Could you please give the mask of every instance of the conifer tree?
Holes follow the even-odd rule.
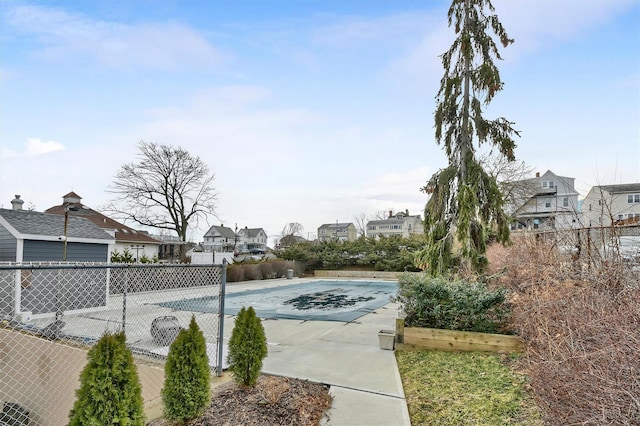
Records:
[[[494,60],[502,59],[490,32],[496,35],[503,47],[513,43],[500,23],[490,0],[453,0],[448,12],[448,26],[454,25],[457,37],[447,52],[441,55],[444,71],[434,116],[436,143],[444,145],[449,165],[432,176],[423,190],[432,195],[425,206],[425,230],[428,242],[424,249],[417,253],[415,260],[417,266],[435,275],[444,273],[457,261],[465,268],[480,271],[486,264],[486,243],[489,233],[495,234],[496,241],[506,243],[509,239],[509,220],[503,209],[503,197],[495,179],[483,169],[476,151],[485,143],[494,154],[513,161],[515,145],[513,137],[520,134],[512,128],[513,123],[502,117],[492,120],[484,118],[482,108],[490,103],[494,95],[504,87]]]
[[[188,329],[182,329],[170,347],[165,366],[165,381],[162,393],[165,417],[170,420],[185,421],[197,417],[210,403],[210,370],[205,339],[203,334],[196,322],[193,315]]]
[[[88,363],[83,370],[80,376],[81,387],[76,391],[77,398],[70,413],[70,426],[101,425],[126,425],[131,426],[144,425],[144,410],[140,384],[136,367],[134,363],[132,354],[125,344],[126,338],[124,333],[112,334],[106,333],[90,350],[88,354]]]
[[[267,354],[267,346],[265,332],[260,320],[251,306],[247,309],[242,307],[236,319],[234,328],[229,343],[229,350],[227,361],[235,381],[246,386],[251,386],[255,385],[262,367],[263,360]]]

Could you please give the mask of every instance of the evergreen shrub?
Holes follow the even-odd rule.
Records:
[[[252,306],[247,309],[243,306],[236,319],[234,328],[229,341],[229,349],[227,360],[231,372],[235,381],[246,386],[251,386],[255,385],[261,371],[263,360],[267,354],[267,343],[264,329]]]
[[[88,351],[88,362],[80,376],[80,387],[76,392],[77,398],[69,415],[69,426],[101,425],[126,425],[131,426],[144,425],[144,407],[138,375],[131,351],[125,345],[126,338],[124,333],[112,334],[107,333]]]
[[[399,292],[396,300],[401,303],[406,314],[405,325],[410,326],[491,333],[506,332],[509,310],[505,302],[506,291],[503,287],[491,291],[484,282],[452,281],[442,277],[433,277],[425,273],[417,274],[401,274],[399,278]]]
[[[162,393],[164,408],[164,415],[167,419],[182,422],[195,418],[200,415],[210,403],[210,370],[205,339],[193,315],[188,329],[182,329],[170,347],[165,366],[165,381]]]

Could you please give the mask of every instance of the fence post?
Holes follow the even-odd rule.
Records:
[[[22,269],[16,269],[15,273],[14,282],[14,310],[13,317],[16,318],[20,314],[21,310],[21,292],[22,288],[21,281]]]
[[[224,326],[224,307],[226,287],[226,280],[227,260],[223,259],[222,265],[220,289],[219,294],[219,322],[218,351],[218,360],[217,371],[216,373],[219,378],[222,375],[223,369],[223,348]]]
[[[129,270],[128,266],[126,267],[124,271],[124,276],[123,299],[122,322],[122,331],[125,335],[126,337],[126,314],[127,302],[128,280],[128,274]]]

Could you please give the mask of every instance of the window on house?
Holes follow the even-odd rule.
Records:
[[[551,206],[551,201],[552,200],[549,199],[545,200],[545,206],[546,208],[550,208]]]
[[[623,214],[619,214],[618,216],[618,220],[623,220],[624,216]]]
[[[563,207],[569,207],[569,199],[568,197],[564,197],[563,200]]]
[[[592,211],[592,204],[589,204],[589,211]]]
[[[542,187],[545,188],[554,188],[555,186],[555,182],[553,181],[543,181],[542,183]]]
[[[629,204],[636,203],[640,203],[640,194],[628,194],[627,201]]]

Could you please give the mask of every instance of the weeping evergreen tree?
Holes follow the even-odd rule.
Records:
[[[433,175],[422,190],[432,195],[425,206],[425,231],[428,245],[415,256],[416,265],[434,275],[442,274],[457,263],[462,267],[479,271],[487,264],[485,254],[488,235],[492,232],[499,242],[506,243],[509,239],[509,220],[503,209],[503,197],[495,179],[484,170],[475,150],[487,143],[492,153],[513,162],[515,145],[513,137],[520,134],[512,128],[513,123],[502,117],[492,120],[483,117],[482,108],[490,103],[496,93],[504,87],[494,61],[502,59],[490,31],[498,38],[504,48],[512,43],[497,16],[490,0],[453,0],[448,12],[449,27],[454,24],[457,37],[448,51],[441,55],[444,73],[436,100],[435,123],[437,143],[444,145],[449,165]]]

